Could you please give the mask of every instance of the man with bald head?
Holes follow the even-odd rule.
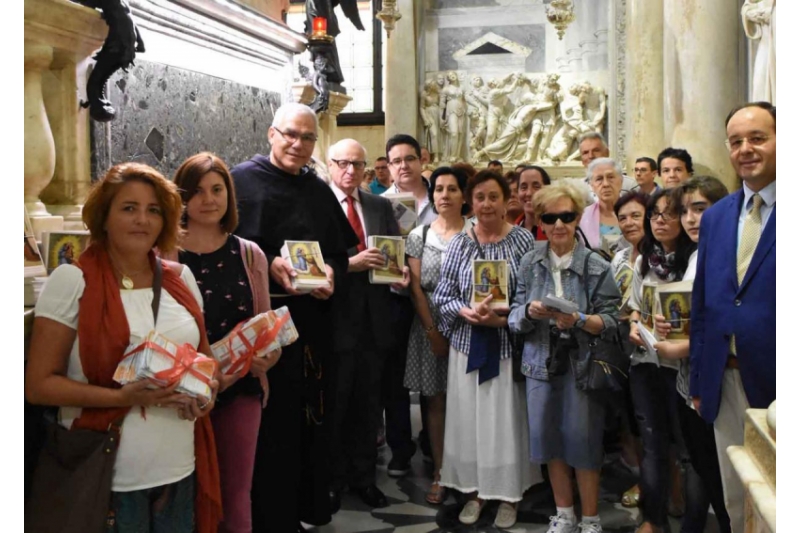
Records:
[[[331,178],[331,189],[360,242],[349,250],[349,263],[336,311],[334,346],[336,363],[330,376],[330,393],[333,422],[330,446],[332,470],[330,497],[331,511],[335,513],[340,505],[341,493],[346,486],[370,507],[384,507],[388,505],[386,498],[376,485],[377,450],[375,445],[381,414],[381,377],[385,361],[398,341],[395,309],[397,296],[391,293],[389,285],[369,283],[369,271],[385,265],[385,259],[379,249],[367,246],[369,236],[400,236],[400,231],[390,201],[364,191],[360,186],[364,179],[367,156],[364,146],[352,139],[343,139],[330,147],[328,153],[328,167]],[[408,286],[407,266],[404,283],[394,286],[399,290]]]
[[[269,372],[270,393],[258,437],[252,492],[252,532],[283,533],[302,530],[301,522],[322,526],[330,521],[329,498],[328,423],[325,419],[329,406],[324,393],[334,338],[333,319],[339,294],[348,269],[348,250],[359,242],[330,187],[308,167],[317,137],[317,117],[311,109],[301,104],[291,103],[278,108],[268,132],[270,151],[268,156],[258,154],[232,169],[238,200],[239,222],[237,234],[258,244],[267,256],[273,308],[287,306],[299,335],[299,340],[283,349],[282,357]],[[292,278],[297,275],[292,265],[281,257],[281,248],[286,240],[319,242],[329,286],[304,295],[292,288]],[[235,399],[227,408],[236,409]],[[248,523],[241,530],[251,530]]]

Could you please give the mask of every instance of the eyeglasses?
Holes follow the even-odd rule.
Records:
[[[405,162],[408,166],[415,162],[419,160],[419,157],[413,155],[409,155],[402,158],[395,158],[388,163],[397,167],[401,166]]]
[[[284,139],[290,143],[293,144],[300,140],[304,143],[315,143],[318,138],[316,134],[312,133],[305,133],[301,134],[292,130],[288,130],[285,132],[274,126],[272,126],[275,130],[279,132]]]
[[[652,221],[656,221],[660,216],[664,222],[671,222],[677,218],[675,214],[669,212],[665,212],[651,211],[649,214],[649,219]]]
[[[343,170],[347,169],[351,164],[355,170],[363,170],[366,166],[366,161],[357,161],[341,160],[331,159],[332,162],[336,163],[339,168]]]
[[[577,217],[577,212],[563,212],[561,213],[545,213],[540,216],[541,222],[548,225],[554,225],[560,219],[564,224],[568,224],[574,222]]]
[[[760,146],[767,142],[770,138],[769,136],[762,134],[755,134],[750,137],[734,138],[725,140],[725,145],[731,152],[735,152],[741,149],[746,140],[752,146]]]

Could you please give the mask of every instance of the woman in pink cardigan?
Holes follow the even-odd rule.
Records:
[[[256,244],[231,234],[238,224],[234,186],[229,170],[221,159],[210,153],[201,153],[187,159],[177,171],[174,180],[180,189],[185,208],[183,223],[185,231],[178,260],[189,267],[194,275],[203,298],[206,329],[210,344],[223,338],[239,323],[270,309],[268,286],[268,263],[265,255]],[[280,352],[275,351],[262,358],[254,358],[248,375],[234,376],[219,395],[211,418],[216,438],[223,503],[224,519],[219,528],[220,533],[248,533],[252,532],[250,495],[262,406],[266,405],[269,393],[267,371],[277,362]]]
[[[602,246],[602,237],[606,235],[610,236],[621,235],[621,231],[614,210],[614,205],[619,198],[623,182],[622,171],[616,161],[610,158],[599,158],[592,161],[588,168],[590,186],[597,198],[596,202],[585,208],[579,226],[591,247],[599,250]]]

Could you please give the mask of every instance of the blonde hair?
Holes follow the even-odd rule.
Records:
[[[553,184],[542,188],[535,196],[533,202],[534,216],[539,217],[544,213],[547,207],[564,198],[570,199],[574,206],[576,213],[581,214],[586,206],[583,194],[576,186],[564,181],[559,180]]]

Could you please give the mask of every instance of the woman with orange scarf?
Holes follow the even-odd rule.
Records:
[[[83,209],[83,219],[90,232],[92,245],[81,255],[78,265],[62,265],[52,273],[38,301],[26,376],[26,398],[32,403],[59,407],[58,423],[67,428],[106,431],[112,422],[121,420],[122,433],[115,461],[107,524],[116,533],[158,531],[215,533],[221,516],[221,502],[215,444],[208,415],[215,401],[202,402],[175,392],[173,388],[150,390],[144,380],[121,387],[113,381],[114,372],[129,345],[140,342],[156,326],[152,310],[154,274],[157,260],[162,262],[162,288],[156,330],[178,344],[188,343],[204,354],[211,354],[205,332],[199,291],[189,268],[155,258],[153,247],[170,252],[177,243],[182,205],[176,186],[147,165],[127,163],[114,166],[92,189]],[[214,379],[210,384],[215,392],[219,384]]]

